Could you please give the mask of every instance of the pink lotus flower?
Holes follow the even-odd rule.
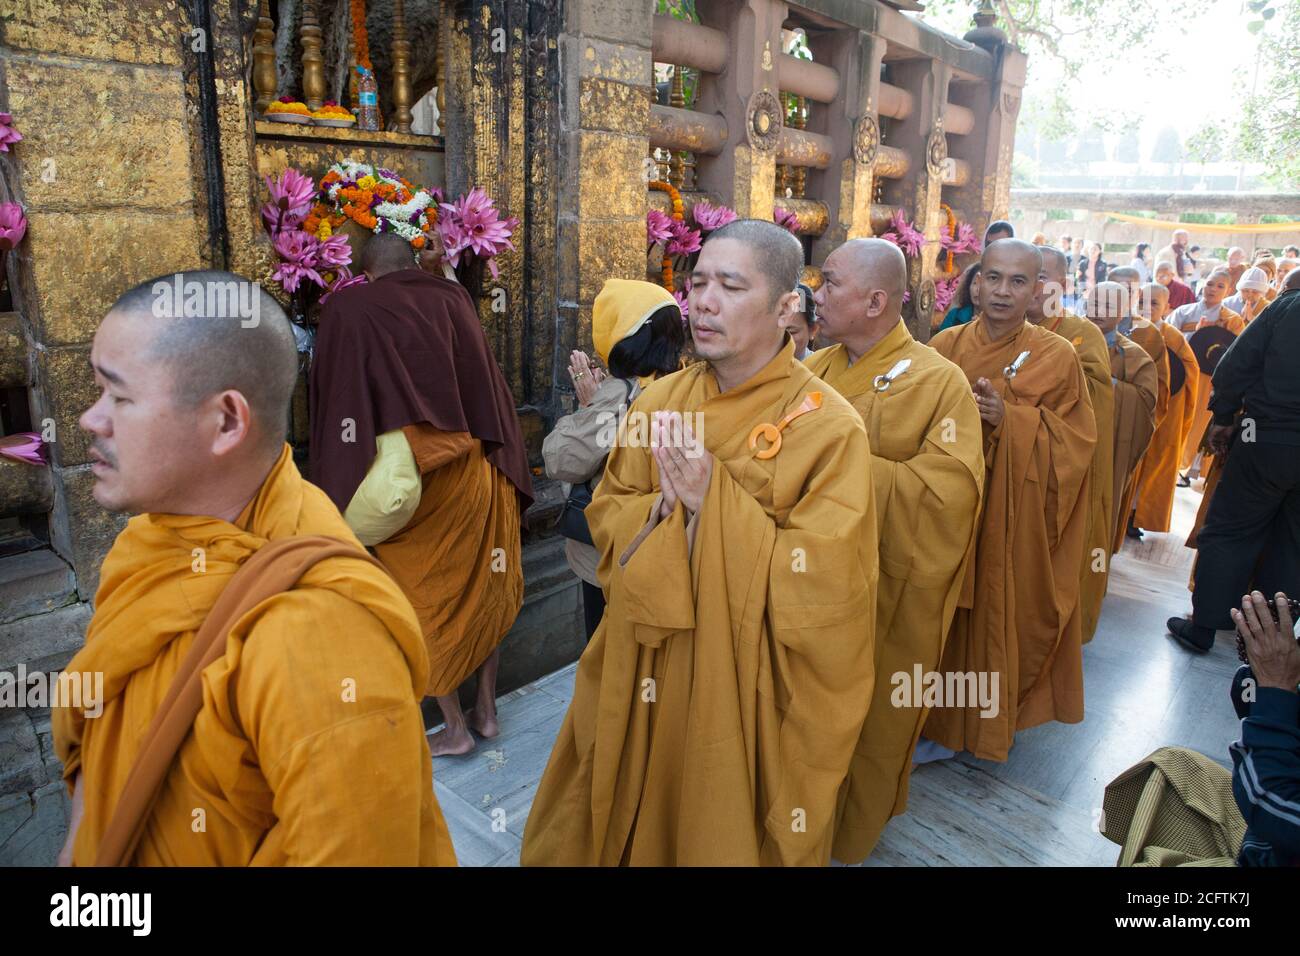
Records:
[[[918,230],[906,218],[901,211],[896,211],[890,219],[890,231],[883,234],[879,237],[895,244],[908,256],[917,256],[926,243],[924,233]]]
[[[519,225],[518,218],[501,219],[492,199],[478,186],[455,202],[439,204],[440,213],[437,230],[445,249],[448,261],[454,268],[459,266],[461,255],[468,252],[486,261],[494,280],[500,273],[494,258],[507,248],[516,249],[510,238]]]
[[[950,235],[946,229],[940,239],[941,246],[944,251],[949,251],[957,255],[979,251],[979,241],[972,227],[966,223],[957,223],[956,236]]]
[[[341,233],[336,233],[323,240],[318,240],[317,261],[320,266],[327,268],[345,267],[351,264],[352,258],[352,251],[346,236]]]
[[[12,117],[10,113],[0,113],[0,152],[5,152],[9,151],[9,144],[21,141],[23,137],[12,124]]]
[[[649,246],[653,247],[656,243],[665,242],[673,236],[673,219],[668,215],[656,209],[652,209],[647,214],[647,239]]]
[[[683,256],[692,254],[701,248],[701,236],[699,231],[687,226],[683,220],[673,220],[672,230],[673,234],[665,246],[665,254],[672,256],[679,255]]]
[[[684,323],[689,314],[689,309],[688,300],[689,290],[674,290],[672,294],[680,309]]]
[[[21,206],[15,202],[0,203],[0,253],[17,247],[25,235],[27,227],[27,221]]]
[[[734,210],[724,205],[715,206],[706,202],[698,202],[692,208],[692,217],[701,230],[708,232],[718,229],[738,218]]]
[[[272,180],[269,175],[263,178],[271,197],[271,205],[278,211],[281,228],[286,228],[284,221],[286,217],[295,217],[300,221],[310,209],[316,190],[312,179],[290,167],[285,169],[278,180]],[[267,222],[267,215],[264,207],[263,218]]]
[[[946,312],[954,297],[961,277],[957,276],[950,279],[941,280],[936,283],[935,310],[939,312]]]
[[[368,280],[364,272],[354,276],[347,267],[343,266],[339,269],[339,273],[334,282],[329,286],[328,291],[321,296],[319,303],[323,304],[335,293],[356,285],[365,284]]]
[[[303,279],[309,279],[321,287],[326,283],[317,271],[320,240],[301,230],[286,230],[275,239],[274,246],[281,259],[272,275],[272,279],[278,282],[287,293],[294,293]]]
[[[23,432],[8,436],[0,437],[0,456],[8,457],[17,461],[40,466],[47,465],[42,453],[43,440],[40,434],[32,432]]]
[[[793,234],[797,234],[800,225],[797,215],[792,211],[787,210],[781,207],[774,207],[774,222],[791,232]]]

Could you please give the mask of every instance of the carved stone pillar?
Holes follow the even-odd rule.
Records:
[[[926,242],[919,255],[909,260],[909,285],[911,297],[905,318],[911,333],[920,341],[927,341],[931,322],[942,230],[946,225],[946,217],[940,208],[942,184],[947,163],[947,139],[942,127],[943,108],[947,102],[951,68],[939,60],[919,59],[897,64],[892,69],[893,83],[912,93],[915,105],[910,115],[894,124],[890,145],[915,158],[901,180],[903,204],[917,228],[925,234]]]
[[[812,44],[814,58],[835,68],[841,78],[841,92],[834,102],[819,109],[826,119],[818,130],[831,138],[833,145],[832,163],[824,173],[812,177],[815,196],[825,202],[829,210],[828,229],[812,243],[812,261],[819,266],[831,251],[848,239],[872,236],[871,213],[874,168],[880,143],[880,133],[877,113],[881,63],[886,47],[885,41],[864,31],[845,31],[825,36]]]
[[[776,151],[783,119],[775,57],[781,52],[781,26],[787,15],[787,5],[779,0],[734,0],[707,4],[699,10],[703,24],[725,32],[728,42],[726,71],[703,86],[696,108],[705,113],[719,112],[725,119],[730,136],[717,157],[699,157],[697,176],[699,189],[715,193],[742,217],[772,219],[776,184]]]

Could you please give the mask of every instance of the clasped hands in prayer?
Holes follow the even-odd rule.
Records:
[[[981,419],[995,428],[1000,424],[1004,416],[1005,406],[1002,398],[987,378],[980,377],[972,389],[972,393],[976,401]]]
[[[700,510],[709,485],[713,464],[713,457],[694,436],[689,424],[678,412],[655,411],[651,423],[651,451],[658,467],[662,497],[658,515],[659,520],[668,518],[679,500],[691,516]]]
[[[589,404],[599,386],[606,376],[605,371],[597,366],[592,366],[590,359],[585,353],[579,350],[573,350],[571,354],[568,370],[574,386],[575,396],[580,407],[585,407]]]

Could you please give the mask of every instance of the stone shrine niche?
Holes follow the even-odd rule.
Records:
[[[349,72],[352,62],[352,0],[264,0],[262,5],[274,25],[274,72],[277,95],[302,93],[304,47],[302,33],[304,13],[310,8],[320,29],[320,50],[324,73],[325,97],[349,107],[355,105],[353,76]],[[444,6],[442,0],[403,0],[402,6],[405,34],[409,47],[408,65],[412,105],[438,84],[437,30]],[[371,61],[378,79],[381,116],[387,121],[393,110],[393,79],[396,0],[365,0],[365,20]],[[256,26],[257,14],[254,10],[249,22]]]

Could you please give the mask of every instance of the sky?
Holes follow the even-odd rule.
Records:
[[[1081,119],[1119,111],[1141,120],[1143,128],[1143,155],[1161,127],[1173,125],[1185,140],[1210,117],[1231,123],[1241,89],[1249,89],[1259,39],[1247,31],[1243,0],[1204,0],[1199,16],[1183,21],[1184,34],[1162,27],[1153,31],[1151,43],[1127,53],[1086,63],[1070,92]],[[1062,83],[1061,66],[1049,56],[1031,53],[1026,90],[1027,100]],[[1123,18],[1132,10],[1126,0],[1093,0],[1097,7],[1114,9],[1117,18]],[[960,35],[965,29],[935,20],[935,24]]]

